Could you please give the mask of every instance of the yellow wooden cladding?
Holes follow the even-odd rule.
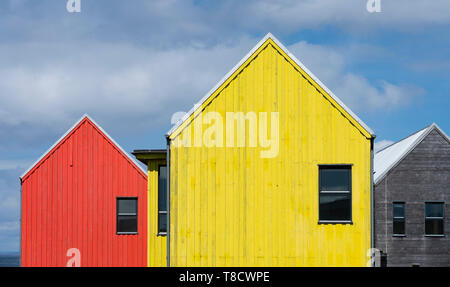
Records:
[[[148,247],[147,251],[148,265],[150,267],[163,267],[167,266],[167,261],[166,257],[167,251],[167,237],[165,236],[158,235],[158,178],[159,166],[167,164],[165,160],[157,159],[152,159],[148,161]]]
[[[269,38],[202,106],[171,135],[170,162],[170,266],[366,266],[368,259],[367,253],[371,246],[371,211],[370,204],[371,188],[370,143],[371,135],[364,129]],[[197,113],[219,112],[225,120],[227,112],[256,112],[279,112],[279,154],[273,158],[261,158],[260,151],[266,149],[259,147],[177,147],[176,142],[190,134]],[[318,164],[352,164],[352,224],[318,225]],[[151,194],[149,214],[153,214],[155,196]],[[149,243],[163,245],[152,234],[149,238]],[[149,170],[149,183],[154,175]],[[149,230],[157,230],[150,223]],[[149,218],[149,222],[156,223],[155,219]],[[150,253],[154,247],[149,245]]]

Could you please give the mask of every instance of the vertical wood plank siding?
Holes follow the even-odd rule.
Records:
[[[227,112],[267,112],[270,120],[270,112],[279,112],[279,155],[273,158],[261,158],[260,153],[265,148],[248,146],[248,130],[246,147],[177,147],[174,143],[193,131],[194,122],[188,121],[173,133],[170,154],[170,199],[170,257],[172,266],[366,266],[371,242],[370,232],[371,218],[370,139],[342,108],[314,83],[312,79],[281,50],[270,38],[255,53],[246,63],[221,86],[201,108],[204,114],[212,111],[220,113],[225,122]],[[318,224],[318,164],[352,164],[352,204],[353,224]],[[224,146],[226,135],[224,127]]]
[[[148,235],[148,267],[163,267],[167,266],[167,261],[166,257],[167,253],[167,237],[158,234],[158,182],[159,166],[167,164],[165,160],[149,160],[148,165]]]
[[[69,248],[78,248],[81,253],[81,266],[147,266],[147,194],[146,190],[147,180],[146,175],[98,128],[86,117],[32,169],[22,179],[22,232],[21,253],[23,266],[65,266],[70,258],[65,255]],[[116,235],[116,198],[120,196],[138,197],[138,235]]]

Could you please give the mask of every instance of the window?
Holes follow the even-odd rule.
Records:
[[[137,198],[133,197],[118,197],[117,200],[117,234],[137,234],[138,228],[137,219],[138,221],[137,214]]]
[[[403,202],[394,202],[393,205],[393,235],[396,236],[404,236],[405,234],[405,203]]]
[[[163,234],[167,233],[167,167],[165,166],[161,166],[159,167],[158,178],[158,234]]]
[[[432,236],[440,236],[444,235],[444,203],[440,202],[425,202],[425,235]]]
[[[319,167],[319,223],[335,222],[350,223],[351,219],[351,165],[344,165],[332,166],[324,165]]]

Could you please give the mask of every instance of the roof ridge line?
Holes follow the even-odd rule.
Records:
[[[82,117],[75,122],[62,136],[58,138],[55,143],[49,147],[37,160],[33,162],[29,168],[25,170],[19,178],[22,180],[26,175],[48,155],[58,144],[78,127],[84,120],[88,120],[98,129],[105,135],[107,139],[111,141],[119,150],[121,152],[141,171],[142,171],[145,176],[147,176],[146,171],[136,162],[134,158],[129,155],[106,131],[91,117],[85,112]]]
[[[433,129],[436,126],[432,124],[426,127],[407,137],[396,143],[399,143],[422,131],[424,132],[412,143],[408,146],[406,150],[404,150],[398,158],[389,166],[374,180],[374,184],[378,184],[389,172],[391,170],[399,164],[412,150],[426,138]],[[391,147],[393,146],[392,144]]]
[[[365,124],[353,111],[349,108],[323,83],[299,60],[272,34],[269,32],[222,78],[211,90],[207,93],[179,120],[175,123],[165,135],[166,137],[170,137],[190,116],[194,114],[197,109],[218,89],[252,56],[269,38],[295,63],[321,88],[346,112],[348,113],[350,117],[357,123],[371,136],[375,138],[376,136],[372,129]]]
[[[426,129],[428,129],[433,125],[431,124],[427,126],[426,127],[414,132],[403,138],[384,147],[375,153],[376,154],[385,150],[389,148],[394,146],[394,145],[398,144],[407,139]]]

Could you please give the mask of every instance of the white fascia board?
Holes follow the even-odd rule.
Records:
[[[373,137],[375,138],[376,136],[370,127],[369,127],[329,89],[300,61],[296,57],[275,37],[269,32],[267,35],[254,46],[246,56],[239,61],[239,63],[232,68],[198,103],[194,105],[195,106],[166,133],[166,137],[170,137],[173,132],[180,126],[205,102],[225,81],[247,61],[254,53],[257,50],[270,38],[306,73],[328,94],[356,121]]]
[[[91,118],[88,114],[84,114],[81,118],[64,133],[49,149],[24,172],[20,177],[21,180],[24,177],[44,158],[70,133],[72,132],[74,128],[78,126],[80,122],[87,118],[109,139],[112,143],[132,161],[134,165],[135,165],[143,172],[146,177],[147,175],[147,171],[142,168],[136,161],[136,160],[129,155],[106,131]]]
[[[105,130],[92,119],[89,115],[85,114],[85,118],[86,116],[93,124],[99,128],[106,137],[123,153],[129,158],[132,162],[137,167],[143,172],[146,177],[147,175],[147,171],[139,164],[135,158],[134,158],[121,147]]]
[[[384,170],[379,174],[375,174],[374,177],[374,185],[376,185],[384,179],[384,178],[389,172],[391,170],[399,164],[410,152],[414,150],[417,145],[421,143],[426,136],[436,127],[438,127],[434,124],[431,124],[431,125],[417,132],[410,136],[410,137],[416,134],[420,132],[421,131],[425,130],[416,140],[405,149],[401,152],[400,156],[387,167],[382,169]],[[380,151],[379,152],[385,151],[390,148],[401,142],[402,140],[401,140]],[[404,139],[403,140],[410,138],[408,137]],[[375,157],[376,159],[376,154]]]

